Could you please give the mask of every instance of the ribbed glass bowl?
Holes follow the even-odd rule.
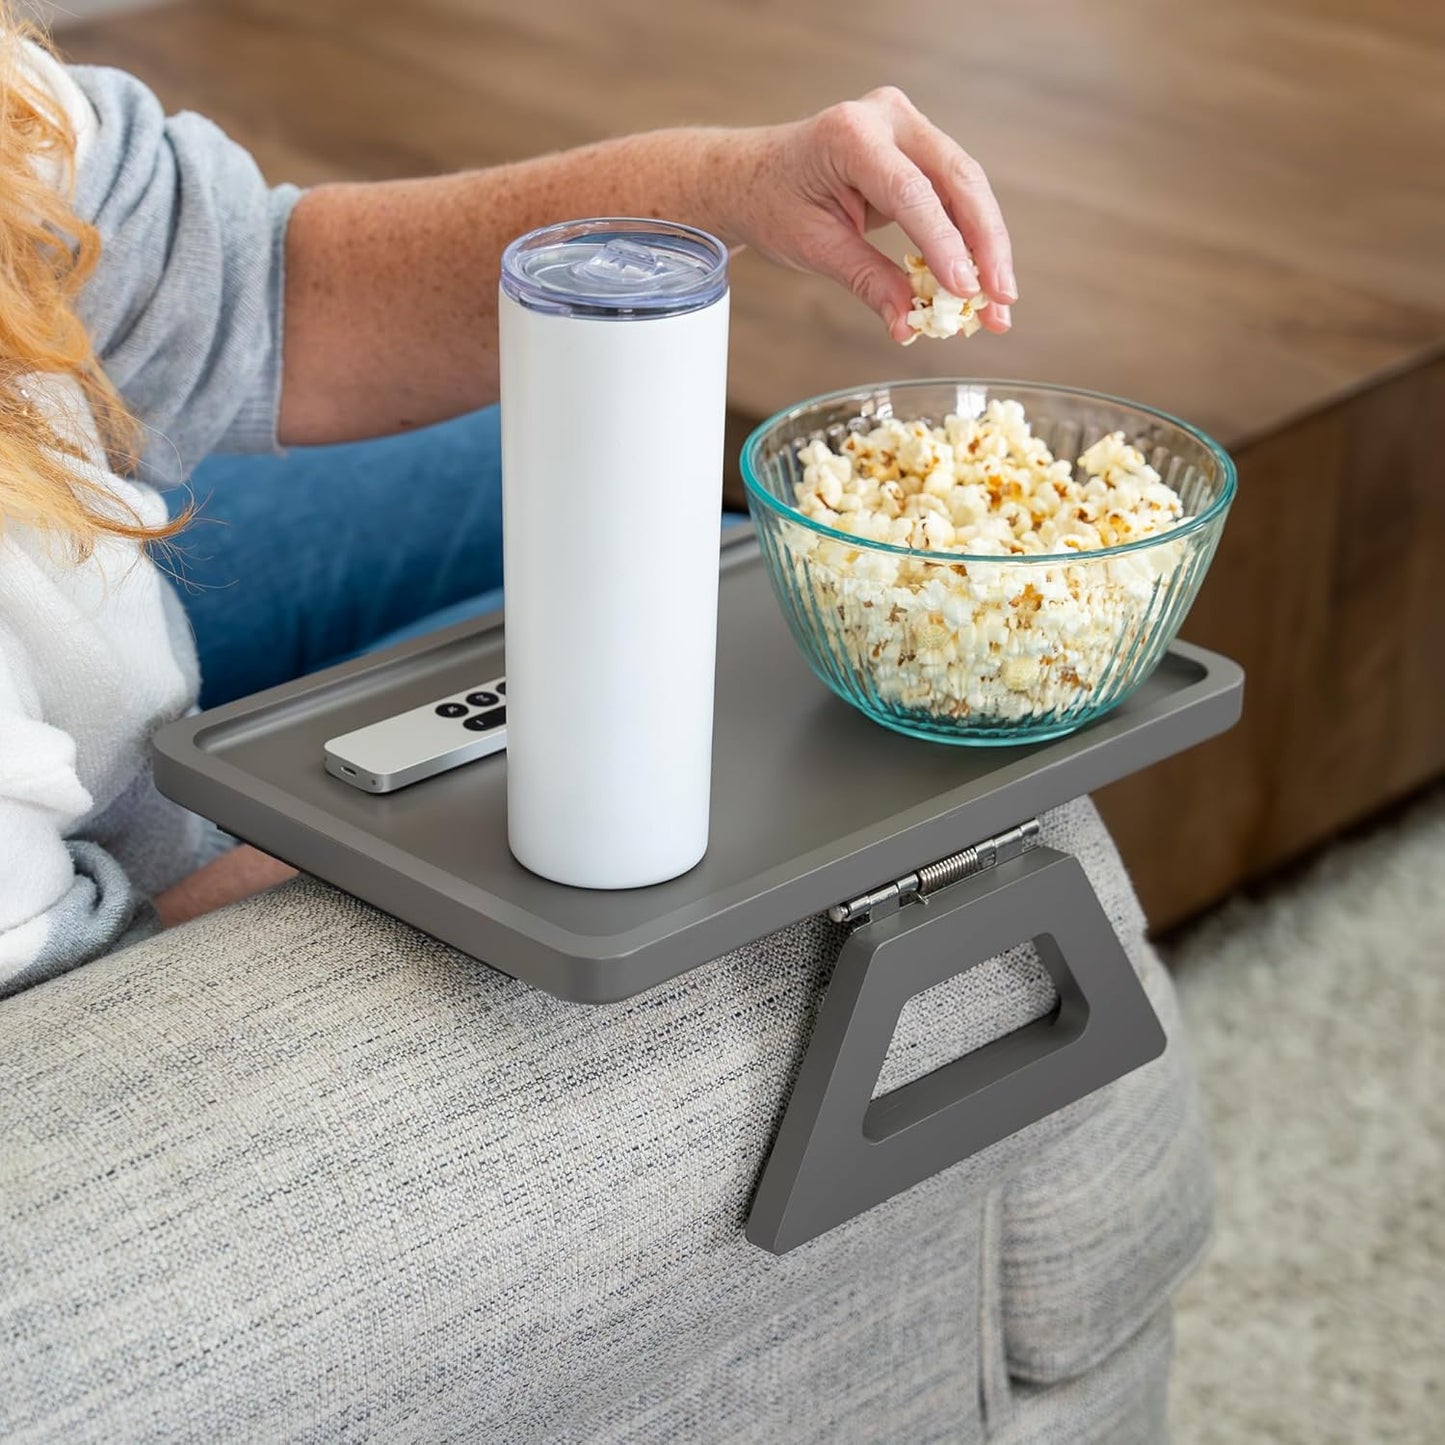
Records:
[[[1225,451],[1203,433],[1163,413],[1112,397],[1070,388],[989,380],[930,380],[887,383],[815,397],[774,416],[747,438],[741,470],[771,581],[795,639],[815,672],[834,692],[882,725],[913,736],[961,744],[1019,744],[1063,736],[1115,708],[1149,676],[1176,635],[1210,564],[1235,488],[1235,468]],[[1097,551],[1002,557],[916,549],[857,538],[805,516],[796,506],[800,445],[821,437],[835,450],[850,430],[870,430],[886,417],[942,423],[947,416],[975,417],[995,398],[1020,402],[1033,433],[1070,464],[1100,437],[1120,430],[1183,500],[1185,518],[1160,535]]]

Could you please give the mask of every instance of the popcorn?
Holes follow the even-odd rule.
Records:
[[[785,529],[796,586],[812,600],[814,615],[833,623],[843,651],[863,686],[882,702],[983,726],[1064,715],[1083,705],[1166,604],[1169,581],[1188,555],[1184,542],[1167,542],[1122,556],[1090,557],[1088,553],[1161,534],[1183,519],[1182,500],[1121,432],[1100,438],[1072,466],[1032,433],[1020,403],[993,399],[978,417],[947,416],[942,426],[888,418],[846,435],[836,451],[817,439],[798,450],[803,473],[794,490],[801,513],[860,541],[908,548],[913,554],[879,552],[791,524]]]
[[[914,297],[913,305],[906,318],[914,333],[902,344],[911,345],[920,335],[940,339],[952,338],[961,331],[966,339],[976,333],[982,326],[977,314],[989,304],[986,297],[963,298],[950,293],[940,285],[920,255],[906,255],[904,259]]]

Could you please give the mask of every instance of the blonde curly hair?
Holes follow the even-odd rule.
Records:
[[[59,433],[27,394],[24,380],[48,375],[73,377],[87,400],[112,469],[122,473],[132,472],[140,429],[102,369],[73,304],[100,259],[100,234],[73,210],[76,135],[61,103],[38,82],[26,55],[27,42],[50,48],[44,33],[15,15],[8,0],[0,0],[0,528],[21,523],[66,543],[77,561],[86,559],[104,536],[149,543],[175,535],[188,516],[150,528],[105,485],[87,479],[71,463],[83,455],[75,443]]]

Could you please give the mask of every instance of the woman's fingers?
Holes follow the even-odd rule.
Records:
[[[895,126],[901,147],[930,179],[966,240],[989,299],[1006,306],[1019,298],[1013,270],[1010,238],[998,203],[983,167],[951,138],[905,101],[898,111]]]
[[[879,98],[892,92],[875,92],[862,102],[844,104],[827,113],[833,128],[836,168],[843,182],[857,190],[878,215],[897,223],[918,248],[931,270],[945,288],[959,295],[977,295],[980,281],[960,231],[930,177],[905,153],[898,141],[894,111],[898,102]]]
[[[908,279],[898,266],[859,234],[840,221],[818,245],[816,250],[808,259],[812,268],[844,285],[883,319],[894,341],[906,341],[913,333],[905,320],[913,299]]]
[[[950,210],[962,231],[977,264],[984,290],[993,301],[1006,307],[1019,297],[1012,261],[1011,243],[1000,209],[982,168],[955,145],[957,156],[944,163],[950,167],[941,183],[945,188]]]
[[[1003,334],[1011,328],[1011,307],[1005,303],[992,302],[978,313],[978,318],[985,329],[997,334]]]
[[[894,86],[870,93],[865,102],[885,117],[901,161],[923,175],[948,219],[948,230],[962,235],[973,270],[990,300],[1005,306],[1018,299],[1009,235],[999,206],[982,166],[951,138],[931,122]],[[978,286],[966,290],[951,283],[948,276],[925,250],[925,259],[943,284],[958,294],[974,294]],[[900,215],[891,214],[917,242],[922,242]]]

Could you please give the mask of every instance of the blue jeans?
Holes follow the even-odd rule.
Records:
[[[191,486],[200,517],[178,540],[179,553],[169,564],[197,639],[203,707],[212,707],[357,655],[502,606],[501,472],[498,412],[495,407],[405,435],[330,447],[294,449],[283,457],[211,457],[195,470]],[[174,512],[189,499],[180,489],[169,497]]]

